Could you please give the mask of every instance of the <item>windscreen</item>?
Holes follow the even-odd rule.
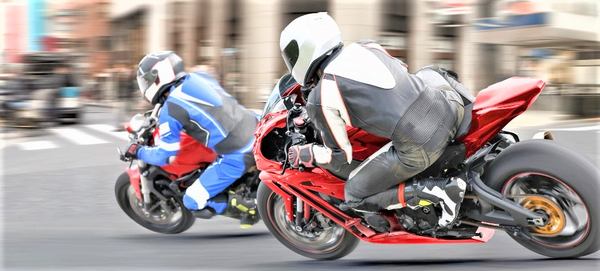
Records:
[[[262,114],[261,118],[270,112],[274,112],[279,111],[285,109],[285,106],[283,102],[282,96],[290,94],[285,92],[298,83],[296,82],[290,74],[285,74],[280,78],[278,82],[273,89],[267,101]]]
[[[261,120],[267,113],[273,112],[285,109],[282,98],[281,99],[280,94],[278,86],[280,84],[277,84],[269,96],[266,103],[261,116]]]

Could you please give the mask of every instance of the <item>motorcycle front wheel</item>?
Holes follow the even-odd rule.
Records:
[[[525,247],[537,253],[554,258],[570,258],[581,257],[598,251],[600,242],[599,192],[600,174],[593,164],[572,151],[547,140],[530,140],[513,145],[502,151],[494,161],[486,168],[483,178],[488,185],[527,209],[544,214],[547,218],[545,226],[523,228],[527,236],[516,235],[511,237]]]
[[[130,183],[129,177],[127,173],[122,173],[118,178],[115,187],[115,194],[117,202],[122,210],[134,221],[145,228],[155,232],[166,234],[175,234],[183,232],[190,228],[196,220],[191,212],[184,207],[180,199],[171,197],[168,202],[160,202],[156,201],[156,206],[150,211],[143,207],[143,203],[139,201],[135,194],[135,190]]]
[[[360,240],[340,226],[329,220],[319,213],[312,214],[314,216],[322,216],[318,220],[321,225],[316,229],[309,230],[305,229],[298,229],[286,217],[285,205],[282,197],[275,193],[264,183],[260,183],[258,190],[257,201],[259,213],[265,224],[269,230],[280,242],[293,251],[303,256],[314,259],[321,260],[334,260],[345,256],[353,251]]]

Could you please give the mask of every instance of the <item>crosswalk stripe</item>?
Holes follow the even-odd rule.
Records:
[[[27,151],[32,150],[40,150],[57,148],[58,146],[52,142],[50,141],[44,140],[40,140],[38,141],[32,141],[17,143],[16,145],[23,150]]]
[[[76,129],[72,128],[54,128],[52,129],[48,129],[52,132],[70,141],[80,145],[88,145],[108,143],[106,141],[88,134]]]
[[[129,140],[129,137],[127,132],[123,131],[119,132],[113,131],[114,130],[114,126],[107,124],[92,124],[88,125],[85,125],[85,127],[92,129],[99,132],[105,133],[123,140]]]

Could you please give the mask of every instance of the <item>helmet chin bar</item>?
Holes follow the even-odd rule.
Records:
[[[154,101],[157,97],[159,95],[157,95],[160,90],[160,88],[154,84],[150,86],[143,92],[144,98],[153,104],[156,104],[156,102]]]
[[[330,61],[340,50],[343,46],[342,42],[325,54],[315,60],[311,65],[308,70],[305,78],[304,79],[305,84],[304,85],[305,88],[310,88],[314,87],[319,80],[318,80],[322,75],[323,70]]]
[[[182,83],[185,76],[179,78],[172,82],[166,84],[160,87],[156,94],[155,93],[154,98],[151,102],[153,104],[164,103],[164,101],[167,97],[172,88]]]

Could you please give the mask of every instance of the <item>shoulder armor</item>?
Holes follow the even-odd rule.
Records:
[[[366,84],[385,89],[391,89],[395,87],[396,83],[395,79],[391,72],[378,56],[360,44],[353,43],[347,47],[325,68],[324,72],[327,73],[343,77]]]

